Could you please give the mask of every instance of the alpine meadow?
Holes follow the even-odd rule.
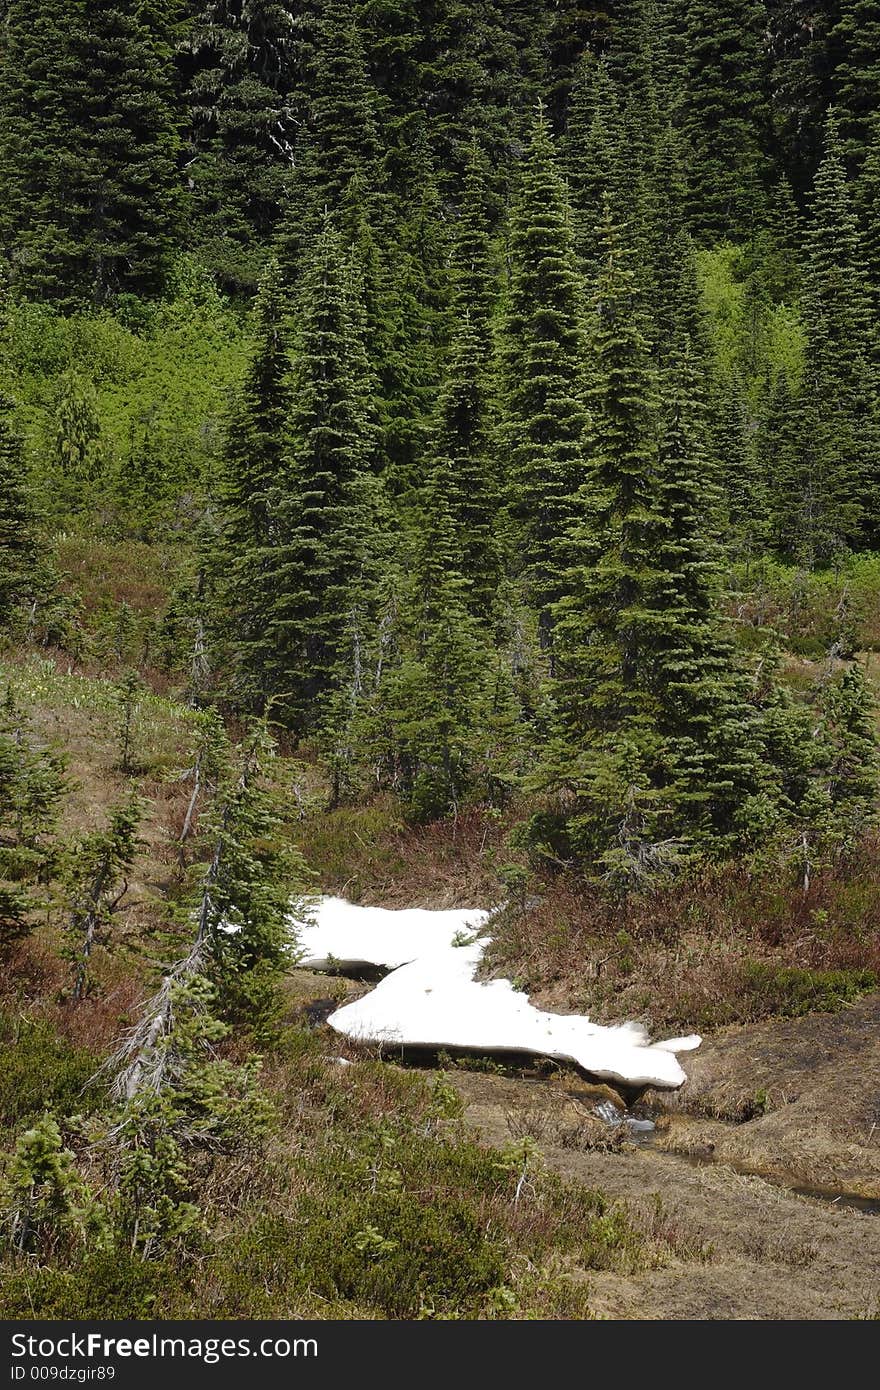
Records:
[[[880,1218],[880,0],[0,0],[0,1314],[8,1319],[313,1320],[877,1319]]]

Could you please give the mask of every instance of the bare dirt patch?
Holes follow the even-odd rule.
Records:
[[[564,1088],[489,1074],[450,1072],[447,1076],[465,1101],[465,1121],[488,1142],[504,1145],[531,1116],[545,1115],[543,1135],[532,1119],[532,1132],[550,1169],[622,1199],[643,1228],[662,1227],[668,1248],[678,1252],[660,1266],[628,1275],[600,1272],[590,1275],[590,1302],[597,1312],[613,1318],[684,1319],[818,1319],[874,1316],[878,1310],[877,1269],[880,1264],[880,1218],[803,1197],[760,1177],[743,1174],[722,1163],[696,1167],[660,1149],[633,1144],[576,1147],[560,1141],[561,1128],[571,1116],[572,1099]]]

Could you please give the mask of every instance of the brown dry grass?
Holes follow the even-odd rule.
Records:
[[[62,577],[64,591],[82,600],[86,614],[93,614],[105,603],[120,604],[124,602],[136,613],[155,614],[166,605],[181,556],[180,548],[128,539],[115,541],[75,534],[62,534],[54,538],[53,548],[54,558]]]
[[[545,1004],[558,1009],[587,1012],[600,1019],[641,1018],[654,1027],[708,1028],[793,1010],[799,1003],[785,995],[809,987],[810,981],[790,972],[814,972],[817,998],[839,987],[870,987],[870,973],[880,980],[880,841],[872,838],[849,860],[815,877],[808,893],[779,875],[732,867],[703,874],[621,908],[604,901],[579,880],[564,876],[548,881],[523,910],[512,906],[495,922],[487,969],[512,976]],[[848,977],[836,982],[827,972],[841,972]]]
[[[324,890],[360,902],[396,907],[430,907],[491,906],[502,894],[496,871],[507,835],[518,816],[512,811],[503,816],[487,808],[466,809],[455,822],[448,820],[421,826],[407,825],[398,801],[389,794],[380,794],[364,805],[343,806],[335,810],[315,809],[296,824],[294,834],[308,862],[318,875]]]

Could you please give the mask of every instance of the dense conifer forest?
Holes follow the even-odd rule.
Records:
[[[709,1260],[697,1236],[544,1167],[528,1130],[491,1149],[475,1141],[449,1078],[339,1051],[303,1020],[307,989],[290,974],[289,925],[319,891],[390,906],[500,905],[487,966],[561,1008],[678,1031],[760,1025],[853,1007],[880,984],[880,747],[880,2],[837,0],[0,0],[0,1131],[0,1303],[11,1317],[589,1318],[598,1310],[582,1274]]]

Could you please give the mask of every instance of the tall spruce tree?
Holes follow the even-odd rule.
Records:
[[[435,497],[444,496],[444,521],[451,527],[456,555],[456,568],[468,581],[467,607],[476,615],[487,619],[491,614],[502,569],[503,552],[500,484],[484,337],[466,315],[456,333],[438,403],[437,419],[430,447],[432,458],[429,488]]]
[[[805,519],[804,551],[813,563],[825,561],[845,547],[858,543],[875,532],[877,398],[875,382],[877,341],[869,288],[863,268],[860,232],[852,206],[836,122],[832,114],[828,120],[824,158],[817,175],[805,245],[803,312],[807,339],[803,392],[801,485],[795,500]],[[809,491],[809,507],[803,502]]]
[[[0,953],[33,928],[36,909],[47,904],[47,885],[59,857],[55,835],[61,799],[65,789],[63,764],[59,756],[36,738],[10,689],[0,705]]]
[[[863,165],[854,190],[856,203],[862,230],[862,249],[865,268],[871,289],[876,314],[880,308],[880,111],[871,122],[870,134]]]
[[[291,363],[286,316],[286,301],[277,264],[272,261],[264,272],[254,309],[255,349],[239,395],[231,411],[227,429],[221,499],[224,526],[209,567],[223,598],[219,612],[232,608],[235,615],[234,628],[239,641],[249,641],[261,630],[263,618],[255,601],[255,556],[268,554],[278,525],[275,509],[280,476],[283,470],[286,432],[292,402]]]
[[[295,41],[297,9],[289,0],[210,0],[195,20],[185,42],[185,66],[190,70],[187,92],[191,147],[186,166],[196,241],[206,262],[231,289],[251,288],[257,279],[267,242],[279,218],[285,182],[292,166],[298,92]]]
[[[312,70],[308,79],[308,114],[313,143],[315,176],[325,205],[333,208],[353,177],[360,174],[371,188],[376,182],[379,144],[375,112],[375,95],[367,69],[356,15],[346,0],[323,0],[315,30],[316,42]]]
[[[618,90],[607,61],[602,61],[593,70],[592,65],[579,69],[573,91],[564,146],[564,171],[568,181],[575,249],[582,265],[593,281],[598,273],[601,254],[599,232],[605,199],[620,218],[630,192],[624,185],[621,153],[624,140],[624,121]]]
[[[537,783],[554,792],[552,809],[532,822],[537,846],[587,867],[620,892],[651,885],[699,840],[725,845],[754,825],[759,791],[757,729],[752,735],[744,681],[720,630],[717,609],[718,564],[710,522],[715,487],[707,445],[701,357],[692,358],[687,324],[693,317],[694,292],[688,267],[682,267],[684,308],[671,361],[659,385],[651,362],[636,279],[621,234],[609,218],[604,225],[605,263],[591,344],[596,364],[589,482],[581,489],[582,514],[571,532],[576,563],[567,574],[568,592],[558,604],[558,674],[554,684],[555,726]]]
[[[347,298],[346,263],[339,234],[329,220],[316,244],[300,290],[292,383],[292,400],[283,461],[265,498],[271,531],[243,557],[238,578],[248,617],[238,644],[238,666],[253,698],[275,697],[277,714],[299,730],[314,724],[320,714],[315,700],[331,688],[342,656],[358,583],[363,579],[370,515],[365,478],[370,451],[370,433],[352,373],[352,313]]]
[[[581,295],[566,188],[556,168],[548,122],[539,113],[520,174],[519,191],[512,212],[509,239],[510,283],[501,343],[502,407],[501,429],[509,475],[506,485],[523,537],[522,570],[531,601],[538,612],[542,644],[549,649],[552,644],[552,608],[563,592],[562,575],[566,567],[565,538],[583,473],[583,439],[587,421]]]
[[[638,855],[647,872],[656,857],[650,846],[663,840],[663,808],[657,804],[654,770],[661,748],[656,700],[645,679],[654,627],[652,608],[663,578],[657,570],[657,535],[663,523],[658,511],[659,464],[656,383],[634,274],[621,229],[613,222],[607,202],[602,232],[603,259],[590,342],[595,375],[589,396],[592,414],[588,481],[578,493],[578,513],[570,520],[572,566],[558,575],[564,584],[554,611],[556,630],[555,726],[538,780],[554,793],[555,812],[534,822],[533,834],[561,858],[596,865],[613,846],[621,826],[626,826],[626,855],[632,834],[645,849]]]
[[[660,729],[666,737],[664,778],[668,778],[667,795],[684,836],[715,852],[739,848],[770,827],[774,813],[766,798],[760,715],[751,698],[750,684],[720,619],[721,553],[716,531],[720,491],[707,423],[704,358],[687,330],[696,291],[690,266],[682,265],[682,297],[685,309],[661,389],[660,511],[667,525],[660,531],[657,567],[663,576],[658,602],[661,618],[657,630],[657,648],[650,677],[660,708]],[[758,495],[749,500],[763,515]]]
[[[767,537],[769,477],[766,464],[770,463],[771,470],[776,467],[762,452],[750,426],[748,408],[740,376],[734,372],[730,376],[715,380],[712,387],[712,415],[709,438],[723,492],[723,516],[727,549],[731,557],[748,565],[759,557]]]
[[[880,106],[880,4],[875,0],[839,0],[839,20],[830,33],[830,45],[835,63],[833,76],[835,105],[838,112],[843,153],[852,174],[862,167],[870,137],[870,125]]]
[[[144,20],[137,0],[96,5],[87,0],[11,0],[5,11],[5,35],[0,67],[0,233],[15,292],[70,308],[83,303],[103,304],[119,293],[152,294],[161,289],[179,220],[177,164],[178,140],[173,105],[173,78],[169,52]]]
[[[471,613],[470,585],[461,573],[455,521],[440,471],[436,470],[426,491],[408,579],[404,585],[398,620],[398,654],[376,689],[380,708],[373,735],[393,783],[416,820],[427,821],[459,810],[463,798],[474,784],[487,670],[485,639]]]
[[[767,109],[764,95],[762,46],[766,21],[764,5],[756,0],[690,0],[685,10],[685,68],[680,117],[689,152],[689,213],[692,232],[702,242],[742,238],[756,226],[761,218],[766,164]]]

